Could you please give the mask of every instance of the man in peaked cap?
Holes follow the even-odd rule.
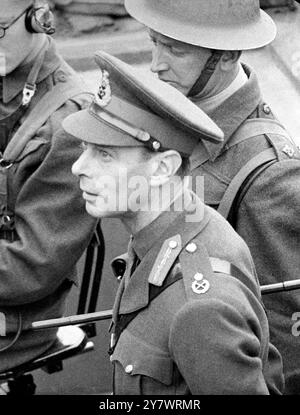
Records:
[[[210,116],[225,133],[224,141],[215,146],[202,139],[190,157],[192,176],[204,176],[205,185],[204,194],[205,202],[219,211],[245,240],[251,251],[261,285],[276,283],[299,278],[300,264],[300,222],[299,151],[262,97],[256,76],[252,69],[240,62],[241,51],[259,48],[270,43],[276,35],[275,23],[259,6],[259,0],[176,0],[125,0],[125,6],[130,14],[149,28],[149,33],[153,43],[152,70],[163,81],[168,83],[180,91]],[[300,309],[300,294],[295,291],[287,294],[283,292],[262,297],[269,316],[271,339],[282,354],[286,379],[286,393],[300,393],[300,357],[299,338],[293,335],[294,313]]]
[[[99,91],[89,109],[81,111],[66,118],[63,123],[65,131],[83,141],[83,153],[73,166],[73,173],[78,176],[87,211],[94,217],[118,217],[131,234],[125,272],[121,272],[122,258],[113,261],[114,271],[121,281],[114,304],[110,354],[114,369],[114,394],[279,394],[282,387],[281,360],[277,351],[269,342],[268,323],[260,298],[259,289],[249,250],[243,241],[217,212],[205,206],[185,183],[189,167],[182,165],[200,139],[216,144],[221,142],[222,134],[218,127],[200,110],[175,89],[136,70],[116,58],[102,52],[96,55],[96,61],[102,70],[102,78]]]
[[[5,372],[35,358],[50,348],[56,340],[56,330],[34,333],[27,331],[33,321],[61,316],[64,312],[65,298],[76,279],[76,264],[92,236],[96,221],[87,214],[75,179],[70,170],[80,151],[76,143],[61,130],[61,122],[65,117],[87,105],[90,97],[84,90],[81,81],[56,51],[56,46],[48,34],[53,33],[53,17],[46,2],[42,0],[0,0],[0,207],[0,373]]]

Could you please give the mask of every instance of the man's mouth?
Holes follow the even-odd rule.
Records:
[[[86,190],[81,189],[83,193],[82,194],[83,199],[85,199],[87,201],[95,201],[95,200],[97,196],[96,194],[85,191]]]
[[[160,80],[168,84],[174,86],[178,84],[174,81],[166,79],[160,78],[159,77]]]

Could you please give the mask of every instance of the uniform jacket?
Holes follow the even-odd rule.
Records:
[[[26,330],[33,321],[62,316],[64,308],[65,297],[76,277],[76,264],[91,238],[96,222],[86,214],[77,181],[71,172],[71,166],[80,153],[77,141],[65,134],[60,127],[64,118],[87,104],[88,97],[85,93],[68,101],[54,113],[27,144],[23,152],[9,170],[8,179],[8,190],[9,206],[15,213],[16,226],[14,240],[0,239],[0,349],[10,343],[18,331],[21,315],[22,323],[22,334],[15,345],[4,352],[0,352],[0,370],[2,371],[31,359],[46,350],[54,342],[56,330],[49,330],[33,333]],[[59,83],[64,83],[73,72],[57,53],[53,42],[48,39],[45,48],[47,48],[43,63],[37,81],[37,90],[29,108],[13,129],[16,130],[45,93]],[[2,80],[1,115],[12,116],[21,101],[23,88],[32,64],[17,69]]]
[[[248,118],[274,118],[270,108],[263,101],[255,74],[245,66],[244,68],[249,78],[248,82],[210,115],[225,133],[225,141],[221,145],[213,146],[203,141],[190,157],[194,176],[202,175],[205,179],[205,200],[207,204],[217,208],[230,181],[242,166],[255,155],[273,146],[277,155],[277,162],[266,169],[252,184],[241,203],[236,218],[236,230],[243,237],[251,251],[261,285],[291,280],[299,278],[300,264],[300,217],[299,213],[300,195],[300,156],[296,146],[287,139],[273,134],[255,136],[227,150],[232,136]],[[297,322],[293,316],[300,308],[299,290],[290,292],[269,295],[262,297],[268,313],[270,325],[271,340],[282,354],[286,379],[286,393],[300,393],[300,350],[297,332],[293,327]]]
[[[245,244],[226,221],[212,209],[204,206],[196,197],[194,202],[200,208],[194,222],[187,221],[187,212],[164,212],[152,223],[143,229],[134,237],[133,248],[140,262],[127,283],[124,276],[118,290],[114,307],[114,333],[112,337],[113,352],[110,356],[114,366],[114,394],[258,394],[279,393],[282,387],[281,359],[276,349],[269,343],[268,322],[260,300],[255,272],[249,251]],[[124,329],[116,342],[117,325],[121,317],[134,312],[135,316]],[[176,280],[149,303],[149,293],[160,284],[164,284],[172,278]],[[240,270],[234,277],[220,266],[225,261]],[[242,272],[245,277],[248,286],[239,280]]]

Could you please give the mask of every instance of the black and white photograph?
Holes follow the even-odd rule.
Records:
[[[263,404],[287,410],[286,396],[300,396],[300,1],[288,0],[0,0],[0,409],[3,414],[41,404],[38,414],[52,403],[87,412],[141,413],[159,411],[211,413],[215,410],[255,410]],[[272,401],[261,401],[264,395],[272,395]]]

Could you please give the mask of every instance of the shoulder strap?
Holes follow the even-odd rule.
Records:
[[[28,142],[39,128],[45,123],[50,116],[68,100],[76,96],[85,92],[80,85],[77,76],[71,76],[68,81],[63,84],[60,83],[56,85],[48,92],[44,96],[30,112],[28,116],[12,138],[7,146],[3,155],[3,158],[11,162],[15,161],[21,153]]]
[[[259,290],[259,284],[258,280],[254,281],[248,276],[237,266],[223,259],[218,258],[214,257],[209,257],[211,264],[214,273],[218,273],[227,274],[237,279],[245,285],[256,297],[260,299],[261,297]]]
[[[219,273],[227,274],[234,278],[238,279],[242,283],[258,298],[260,298],[258,287],[258,281],[252,280],[243,270],[243,264],[236,265],[220,258],[210,256],[205,246],[202,242],[201,239],[196,237],[184,249],[179,256],[187,298],[194,299],[198,299],[202,297],[201,294],[205,294],[209,290],[210,281],[212,281],[216,278],[214,274]]]
[[[225,192],[221,201],[218,208],[218,212],[225,218],[228,218],[230,212],[237,195],[240,192],[243,185],[247,180],[247,178],[259,168],[259,174],[272,163],[276,161],[277,157],[272,147],[260,153],[248,161],[244,167],[240,169],[236,176],[233,178]]]
[[[272,147],[263,151],[248,161],[245,166],[241,168],[237,174],[232,180],[224,194],[219,206],[218,211],[222,216],[228,219],[237,198],[237,195],[244,195],[246,187],[248,189],[250,185],[258,175],[262,173],[267,167],[275,162],[277,158],[276,154]],[[229,144],[228,149],[246,140],[259,135],[272,134],[284,136],[286,138],[290,141],[293,141],[282,125],[277,121],[273,119],[263,118],[255,118],[253,119],[248,119],[237,131],[231,139]],[[238,201],[242,201],[240,197]]]
[[[230,148],[248,139],[259,135],[268,134],[274,134],[283,136],[287,138],[291,141],[291,137],[290,137],[285,129],[277,120],[265,118],[252,118],[254,119],[249,119],[242,124],[242,125],[231,138],[227,148]]]

